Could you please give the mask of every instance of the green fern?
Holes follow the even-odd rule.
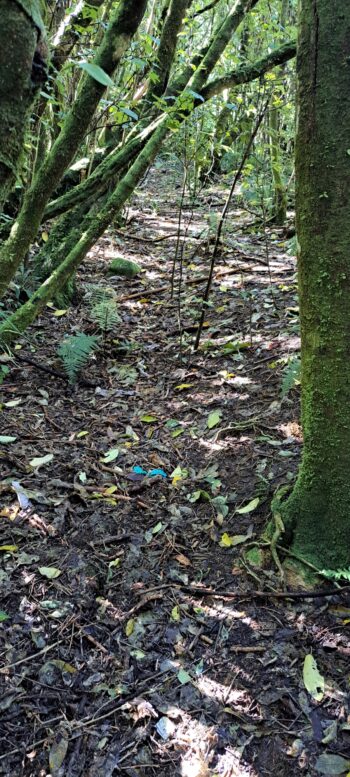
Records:
[[[92,306],[100,303],[105,301],[114,300],[116,296],[115,291],[112,287],[103,287],[96,284],[86,284],[85,291],[85,295]]]
[[[321,574],[328,579],[330,579],[338,581],[343,579],[348,581],[349,583],[350,581],[350,568],[346,569],[330,570],[320,570],[320,574]]]
[[[91,353],[95,348],[98,342],[98,337],[81,333],[65,338],[59,346],[57,352],[63,363],[64,368],[70,383],[74,384],[79,373],[87,361]]]
[[[289,256],[296,256],[297,254],[298,246],[297,237],[295,234],[293,237],[288,240],[286,244],[287,246],[287,251],[286,251]]]
[[[117,304],[113,298],[109,298],[95,304],[90,311],[90,315],[94,322],[96,323],[104,337],[115,329],[120,320],[118,312]]]
[[[283,378],[281,388],[281,392],[282,398],[286,396],[293,387],[300,381],[301,371],[301,363],[299,357],[293,357],[286,366],[284,370]]]

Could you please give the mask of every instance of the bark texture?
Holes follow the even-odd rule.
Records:
[[[303,457],[297,481],[290,497],[282,506],[282,517],[292,537],[292,550],[320,567],[341,568],[350,565],[350,256],[350,148],[349,137],[350,115],[350,5],[342,0],[301,0],[298,58],[298,123],[296,149],[297,229],[299,245],[299,282],[302,348],[302,418],[304,437]]]
[[[0,155],[0,205],[5,199],[15,180],[17,166],[22,150],[29,111],[36,92],[37,76],[39,72],[35,73],[35,59],[38,42],[41,33],[33,19],[21,6],[12,0],[0,0]]]

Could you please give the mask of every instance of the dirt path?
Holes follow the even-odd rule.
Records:
[[[282,600],[256,597],[254,591],[282,590],[279,574],[268,557],[261,568],[262,548],[257,546],[274,490],[293,479],[300,452],[297,390],[280,399],[284,361],[299,349],[294,275],[296,266],[278,234],[258,235],[246,230],[242,214],[233,211],[220,254],[200,348],[191,352],[212,245],[207,212],[217,212],[225,194],[210,191],[192,212],[186,202],[171,300],[169,286],[177,243],[179,190],[158,164],[144,184],[130,210],[127,229],[101,239],[79,276],[79,305],[64,312],[49,308],[35,326],[30,344],[23,339],[21,353],[62,370],[55,350],[65,333],[96,331],[89,317],[91,285],[112,286],[118,294],[121,322],[82,372],[96,387],[71,386],[22,362],[15,365],[1,387],[2,434],[17,439],[0,444],[2,630],[0,660],[0,775],[106,777],[114,775],[172,777],[259,777],[327,773],[314,766],[321,753],[349,757],[348,684],[350,646],[347,638],[350,608],[345,599]],[[312,652],[327,686],[321,703],[313,702],[303,686],[303,658]],[[109,260],[118,255],[138,261],[144,270],[135,280],[111,279],[105,274]]]

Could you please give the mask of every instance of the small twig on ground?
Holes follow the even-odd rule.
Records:
[[[40,656],[45,654],[59,645],[61,643],[58,641],[50,645],[45,646],[42,650],[31,655],[27,656],[22,659],[18,660],[18,661],[0,668],[0,674],[6,674],[10,668],[12,669],[24,663],[28,663],[32,660]]]

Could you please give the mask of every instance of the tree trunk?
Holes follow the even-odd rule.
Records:
[[[297,480],[290,497],[280,507],[287,531],[292,533],[292,550],[319,567],[344,568],[350,565],[350,260],[349,256],[350,236],[350,5],[342,0],[301,0],[298,58],[298,107],[299,113],[296,146],[296,177],[297,233],[300,246],[299,259],[299,283],[302,349],[302,418],[304,437],[303,456]]]
[[[25,10],[25,5],[11,0],[0,0],[0,160],[0,204],[5,201],[15,179],[18,160],[22,152],[29,111],[38,85],[45,77],[43,57],[39,62],[38,42],[41,35],[41,22],[39,10],[39,2],[35,0],[32,4],[34,11],[34,17]]]
[[[282,170],[281,151],[279,141],[279,121],[280,113],[279,108],[273,105],[274,95],[272,95],[272,103],[269,111],[268,120],[269,139],[270,147],[271,169],[274,188],[273,218],[274,222],[277,226],[283,226],[286,220],[287,206],[287,199],[286,190],[282,175]]]

